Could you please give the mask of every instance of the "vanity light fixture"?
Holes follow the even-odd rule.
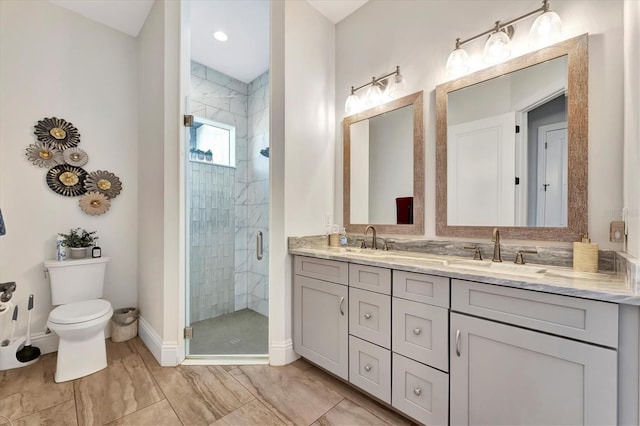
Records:
[[[345,104],[345,111],[348,116],[382,104],[389,100],[405,96],[404,79],[400,72],[399,66],[396,66],[396,70],[392,72],[377,78],[373,76],[371,81],[360,86],[356,87],[352,86],[350,95],[347,98]],[[355,92],[366,87],[368,87],[363,97],[359,97]]]
[[[460,46],[490,34],[484,48],[483,60],[487,63],[494,64],[505,60],[511,55],[510,40],[514,31],[513,24],[538,13],[543,12],[535,21],[530,31],[529,44],[531,48],[537,49],[558,41],[562,30],[562,22],[557,13],[550,11],[549,0],[542,0],[543,6],[509,21],[503,23],[499,21],[490,29],[465,40],[456,39],[455,49],[449,56],[446,66],[446,73],[449,78],[456,78],[466,74],[469,70],[468,54]]]

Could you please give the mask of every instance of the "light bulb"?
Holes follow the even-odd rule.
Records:
[[[510,40],[508,35],[502,31],[497,31],[491,35],[486,44],[485,43],[483,58],[484,62],[490,64],[495,64],[503,61],[509,58],[511,54],[510,47]]]
[[[362,107],[362,103],[359,97],[353,93],[347,97],[345,104],[345,111],[347,115],[350,115],[355,114],[361,111]]]
[[[396,99],[401,97],[405,95],[406,93],[404,85],[404,79],[401,74],[397,74],[391,78],[387,90],[388,97],[391,99]]]
[[[446,73],[449,78],[454,79],[462,76],[468,73],[469,69],[469,57],[467,53],[464,49],[460,48],[456,48],[449,56],[446,65]]]
[[[366,91],[365,94],[364,104],[366,108],[371,108],[379,105],[384,102],[383,94],[381,90],[378,85],[374,83],[369,86]]]
[[[537,17],[530,30],[529,37],[529,46],[533,49],[538,49],[547,46],[556,42],[559,40],[562,32],[562,21],[556,12],[548,11]]]

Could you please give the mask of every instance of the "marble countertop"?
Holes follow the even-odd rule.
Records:
[[[640,290],[631,285],[631,281],[624,274],[604,273],[590,273],[574,271],[572,268],[533,264],[519,265],[509,262],[492,265],[491,261],[475,261],[469,258],[403,251],[387,251],[367,249],[323,247],[289,247],[290,254],[389,268],[406,271],[423,273],[537,291],[616,303],[640,306]]]

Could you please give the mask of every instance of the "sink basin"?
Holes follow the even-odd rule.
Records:
[[[383,259],[391,262],[396,261],[409,260],[419,262],[423,264],[439,265],[443,266],[447,265],[448,260],[446,259],[436,258],[431,255],[425,253],[421,253],[397,251],[388,251],[348,247],[338,249],[340,252],[345,253],[352,257],[368,259],[372,258],[379,259]]]
[[[503,263],[487,261],[465,260],[450,260],[447,265],[454,268],[473,270],[484,272],[490,271],[491,272],[505,274],[538,278],[543,277],[547,271],[547,268],[537,265],[523,265],[512,263]]]

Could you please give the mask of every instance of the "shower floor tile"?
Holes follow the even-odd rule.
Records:
[[[196,322],[191,324],[193,331],[193,337],[189,342],[189,355],[223,355],[268,354],[268,318],[250,309],[245,309],[217,317]]]

